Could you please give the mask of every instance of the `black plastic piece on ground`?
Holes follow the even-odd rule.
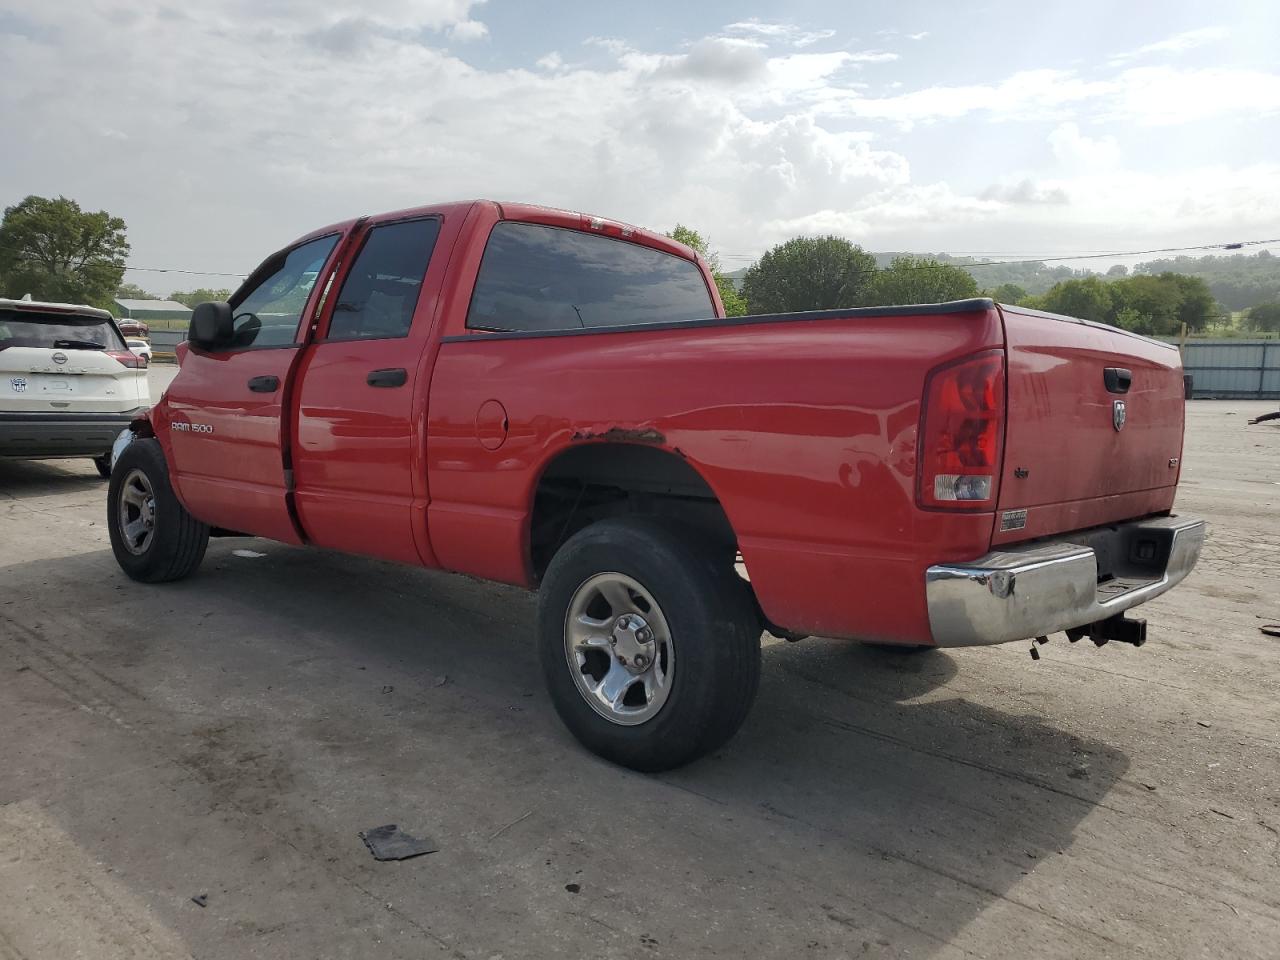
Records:
[[[380,861],[401,860],[437,851],[439,847],[429,840],[420,839],[403,832],[394,823],[362,831],[359,835],[375,859]]]

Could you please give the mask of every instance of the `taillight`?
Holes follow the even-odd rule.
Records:
[[[107,355],[112,357],[124,366],[129,368],[138,369],[147,367],[147,362],[145,357],[138,356],[131,351],[107,351]]]
[[[1000,466],[1005,402],[1004,354],[996,350],[933,371],[926,383],[921,428],[918,499],[924,507],[982,509],[995,507]]]

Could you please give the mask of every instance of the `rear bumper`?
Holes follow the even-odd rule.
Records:
[[[1165,517],[1117,525],[1098,531],[996,551],[969,563],[934,565],[926,570],[926,589],[931,633],[937,646],[962,646],[999,643],[1035,637],[1103,620],[1166,592],[1186,577],[1198,561],[1206,533],[1205,522],[1191,517]],[[1110,577],[1099,584],[1100,551]]]
[[[56,413],[34,412],[0,413],[0,456],[31,458],[53,457],[100,456],[108,454],[118,434],[133,421],[146,413],[149,408],[145,406],[115,413]]]

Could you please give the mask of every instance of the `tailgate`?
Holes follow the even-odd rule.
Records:
[[[1181,358],[1176,348],[1107,326],[1002,306],[1008,354],[1008,420],[994,544],[1019,541],[1167,511],[1172,507],[1180,467],[1184,414]]]

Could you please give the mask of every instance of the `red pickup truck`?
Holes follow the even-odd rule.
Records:
[[[944,304],[726,318],[706,264],[693,251],[665,237],[607,220],[532,206],[481,201],[432,206],[343,222],[314,231],[265,260],[228,302],[197,307],[177,376],[159,403],[117,441],[107,510],[114,555],[129,577],[153,583],[185,577],[198,567],[211,535],[253,535],[421,565],[539,589],[538,644],[546,682],[561,718],[592,751],[640,770],[680,765],[724,743],[745,718],[759,682],[761,630],[792,639],[813,634],[914,648],[1022,641],[1065,629],[1070,637],[1142,643],[1146,625],[1122,613],[1180,582],[1198,561],[1204,523],[1172,514],[1184,438],[1182,375],[1177,349],[1110,327],[976,299]]]

